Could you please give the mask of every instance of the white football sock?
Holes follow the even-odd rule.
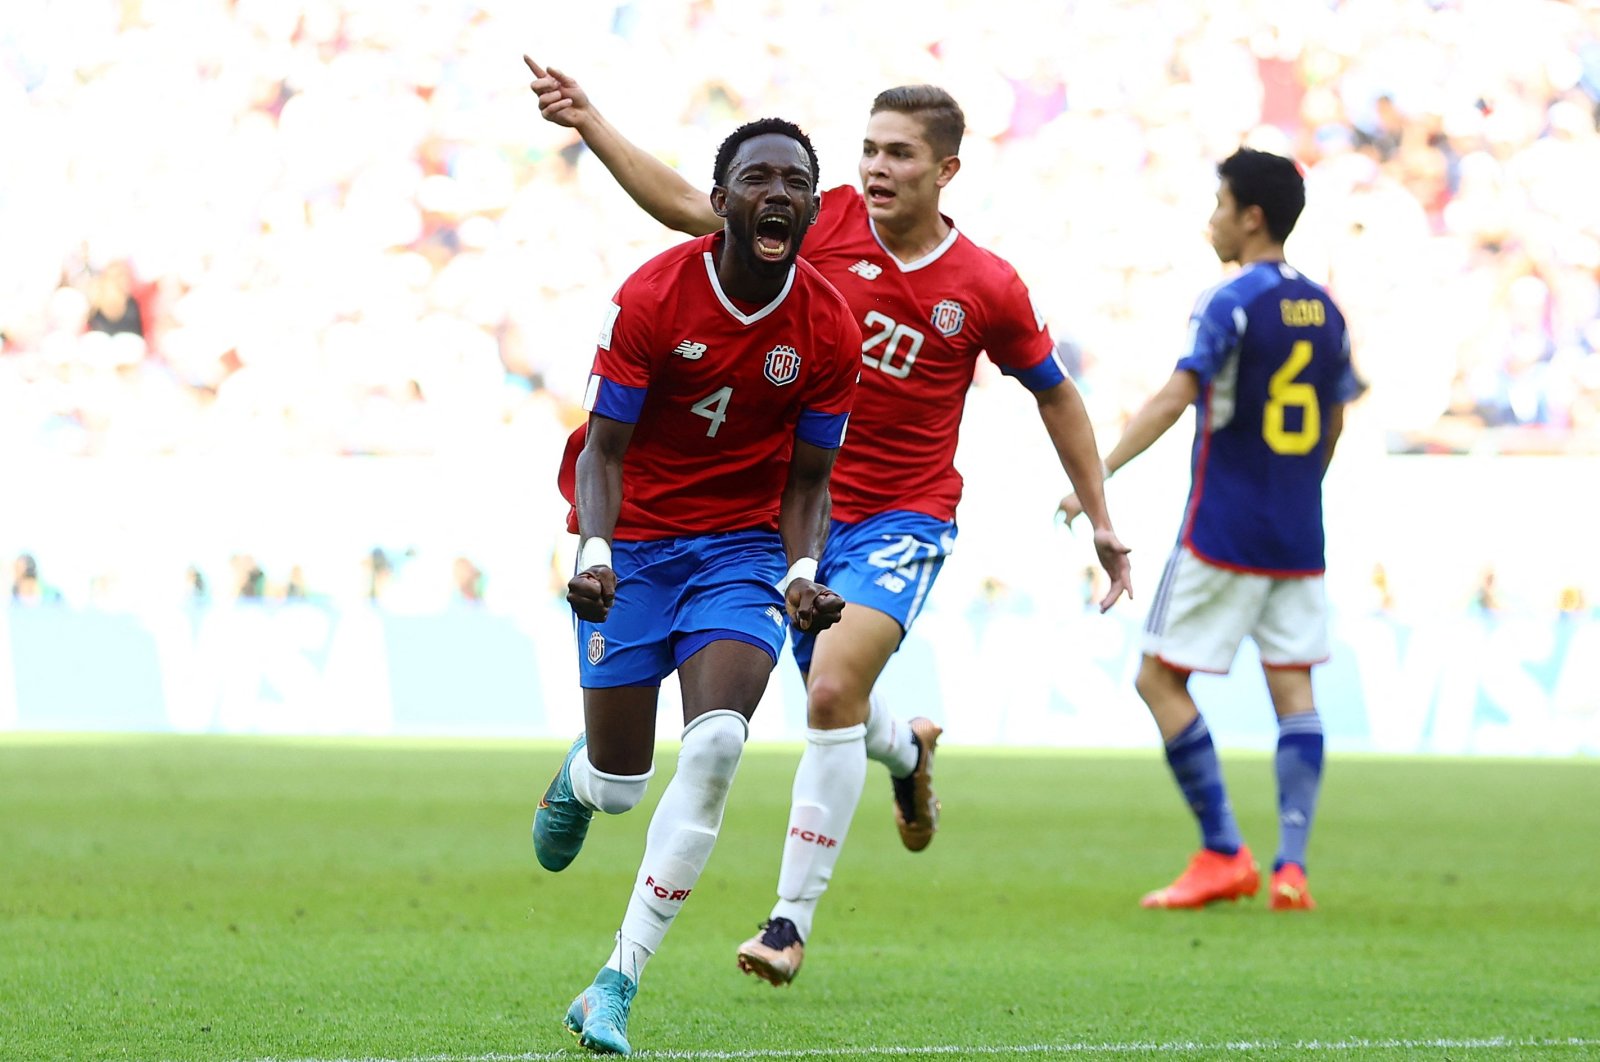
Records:
[[[874,690],[869,696],[869,716],[866,725],[866,754],[868,758],[886,765],[892,777],[903,778],[912,773],[918,762],[919,754],[908,722],[893,716]]]
[[[771,915],[793,921],[802,940],[809,940],[816,906],[827,887],[864,787],[866,758],[864,724],[833,730],[807,730],[807,743],[794,779],[791,812],[784,844],[778,887],[779,900]]]
[[[684,731],[676,770],[657,806],[648,829],[644,856],[608,967],[619,970],[637,983],[647,961],[654,954],[706,865],[719,832],[728,793],[741,757],[749,726],[741,713],[720,709],[697,717]]]
[[[574,757],[569,767],[569,781],[575,797],[586,807],[607,814],[621,814],[633,808],[643,799],[655,767],[640,775],[615,775],[600,771],[590,763],[585,748],[585,754]]]

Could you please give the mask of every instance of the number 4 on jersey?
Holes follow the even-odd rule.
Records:
[[[690,406],[692,413],[710,420],[706,433],[708,438],[715,438],[720,427],[726,418],[726,410],[733,394],[733,387],[726,385]]]

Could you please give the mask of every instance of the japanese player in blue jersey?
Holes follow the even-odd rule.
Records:
[[[801,629],[821,630],[838,621],[846,603],[815,579],[828,507],[828,481],[854,397],[861,335],[843,298],[797,254],[817,211],[816,156],[806,135],[787,121],[767,119],[739,127],[718,150],[710,202],[724,228],[660,254],[624,281],[607,316],[588,389],[589,422],[569,447],[562,475],[581,549],[567,595],[576,616],[586,723],[541,800],[532,831],[539,863],[559,872],[578,855],[595,810],[619,815],[640,803],[652,773],[658,683],[674,669],[680,678],[685,726],[676,771],[652,816],[641,861],[612,954],[565,1014],[565,1023],[585,1047],[600,1053],[630,1054],[626,1023],[642,972],[695,887],[713,848],[753,714],[785,637],[785,616]]]
[[[1168,383],[1137,412],[1106,459],[1108,475],[1144,451],[1194,405],[1196,413],[1191,485],[1179,537],[1150,609],[1137,688],[1156,720],[1176,782],[1199,822],[1203,846],[1176,881],[1143,897],[1146,908],[1194,907],[1257,893],[1260,874],[1235,821],[1212,740],[1186,684],[1193,671],[1226,673],[1244,636],[1256,641],[1279,724],[1276,761],[1281,826],[1269,897],[1274,910],[1310,909],[1313,905],[1306,879],[1306,845],[1320,790],[1324,734],[1313,701],[1310,667],[1328,658],[1322,481],[1342,429],[1344,405],[1358,395],[1344,320],[1327,292],[1284,262],[1283,245],[1305,205],[1304,179],[1291,159],[1243,148],[1220,164],[1217,204],[1210,221],[1211,241],[1221,261],[1240,264],[1239,273],[1200,296],[1190,321],[1189,346]],[[1069,521],[1082,511],[1075,495],[1060,505]]]

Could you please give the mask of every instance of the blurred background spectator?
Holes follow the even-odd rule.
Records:
[[[17,605],[31,605],[59,601],[61,596],[58,590],[41,581],[37,562],[31,554],[23,553],[15,558],[12,565],[11,602]]]
[[[1398,450],[1600,450],[1600,135],[1600,4],[1551,0],[1259,0],[965,4],[942,0],[868,48],[855,28],[867,4],[604,3],[555,31],[509,3],[184,3],[110,0],[11,12],[0,29],[0,115],[27,150],[0,159],[0,225],[12,236],[0,276],[7,448],[66,454],[505,452],[524,417],[553,432],[572,421],[599,308],[621,277],[670,238],[626,205],[571,135],[538,121],[517,56],[524,44],[574,69],[628,130],[703,185],[713,144],[737,121],[780,110],[815,132],[829,182],[853,180],[852,144],[876,88],[923,79],[951,86],[968,109],[967,173],[951,187],[952,211],[966,230],[1015,260],[1059,332],[1075,336],[1098,419],[1114,423],[1167,367],[1189,299],[1216,271],[1201,240],[1212,163],[1242,141],[1292,153],[1307,166],[1312,208],[1290,250],[1309,272],[1331,282],[1357,330],[1375,428]]]
[[[452,579],[455,589],[454,600],[461,603],[476,604],[483,602],[484,575],[468,557],[456,557],[452,564]]]
[[[1193,297],[1221,275],[1204,237],[1217,161],[1242,142],[1295,155],[1307,170],[1309,208],[1289,248],[1292,261],[1333,289],[1348,315],[1369,394],[1352,416],[1348,459],[1359,466],[1390,453],[1600,453],[1600,1],[1560,0],[1071,0],[930,1],[883,32],[862,33],[878,5],[715,0],[597,3],[563,10],[557,26],[512,1],[89,0],[26,6],[0,17],[0,125],[21,149],[0,155],[0,455],[19,463],[70,457],[215,459],[245,475],[264,462],[362,456],[436,459],[503,470],[508,491],[544,492],[561,438],[575,423],[601,310],[623,276],[676,239],[637,211],[571,133],[539,121],[519,55],[524,48],[575,73],[625,131],[705,187],[715,146],[737,121],[781,112],[813,133],[827,184],[849,183],[871,97],[888,85],[929,80],[952,89],[969,114],[963,172],[946,196],[960,227],[1016,264],[1072,363],[1104,439],[1169,372]],[[375,548],[365,558],[364,595],[377,603],[481,598],[486,560],[472,541],[450,541],[411,561]],[[299,598],[346,583],[324,560],[282,581],[217,562],[206,573],[228,595]],[[970,404],[979,423],[1003,423],[1017,389],[984,370]],[[997,466],[1013,436],[992,430],[963,437],[963,467]],[[533,585],[563,569],[559,545],[538,546]]]

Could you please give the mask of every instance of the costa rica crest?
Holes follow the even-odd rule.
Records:
[[[801,357],[792,346],[780,345],[772,349],[766,356],[764,367],[764,376],[776,386],[784,386],[793,382],[797,377],[801,361]]]
[[[959,333],[964,324],[965,312],[961,304],[954,299],[945,299],[934,305],[929,322],[939,333],[946,337],[951,337]]]
[[[591,633],[587,645],[587,659],[591,665],[597,665],[604,656],[606,645],[605,639],[602,633],[596,631]]]

